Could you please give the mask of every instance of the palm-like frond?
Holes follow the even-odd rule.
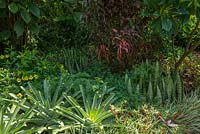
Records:
[[[107,109],[110,104],[115,100],[114,94],[109,95],[105,100],[101,100],[104,98],[99,98],[97,94],[94,95],[92,101],[93,102],[89,102],[83,90],[81,86],[81,90],[84,106],[83,108],[80,103],[77,100],[70,96],[64,95],[64,96],[67,101],[71,106],[71,108],[66,108],[61,106],[57,107],[59,113],[63,115],[74,122],[75,123],[81,124],[84,126],[98,126],[103,125],[104,121],[112,116],[113,114]]]
[[[21,109],[21,106],[24,105],[24,104],[26,100],[24,98],[19,104],[10,102],[12,105],[10,109],[9,105],[7,108],[3,107],[1,107],[0,112],[0,133],[3,134],[25,134],[23,133],[29,134],[33,133],[37,131],[37,129],[33,128],[29,128],[27,127],[27,123],[33,116],[33,110],[32,108],[28,110],[23,113],[19,113]]]

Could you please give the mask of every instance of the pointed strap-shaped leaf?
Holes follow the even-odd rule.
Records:
[[[57,88],[54,93],[52,100],[52,104],[55,105],[57,100],[58,100],[58,96],[60,91],[61,91],[61,87],[63,80],[63,76],[61,75]],[[62,95],[61,94],[61,96],[62,96]]]
[[[7,133],[8,133],[12,126],[12,123],[16,117],[16,116],[20,109],[20,108],[19,104],[15,109],[13,114],[12,115],[10,119],[6,125],[4,132]],[[20,104],[25,104],[23,103],[27,100],[23,99]]]
[[[98,107],[97,104],[98,95],[96,93],[93,98],[92,107],[91,105],[91,110],[93,110],[97,108]]]
[[[44,91],[44,93],[45,99],[51,101],[50,87],[48,86],[50,86],[49,81],[45,80],[44,81],[43,85]]]
[[[106,99],[102,104],[102,108],[104,109],[110,105],[116,98],[115,99],[115,94],[111,94],[111,95],[106,98]]]
[[[57,106],[58,111],[59,109],[58,113],[63,116],[69,118],[67,119],[71,119],[73,121],[78,122],[85,123],[85,122],[84,118],[79,116],[75,113],[74,114],[71,110],[75,107],[66,108],[61,106]]]
[[[88,113],[90,110],[90,106],[88,100],[87,98],[86,100],[86,98],[83,87],[82,86],[81,84],[80,87],[80,88],[83,100],[84,104],[85,111]]]
[[[3,118],[4,112],[3,114],[4,108],[3,106],[0,110],[0,133],[3,133],[4,129],[3,129],[5,124],[4,123]]]
[[[88,115],[87,114],[80,105],[73,97],[69,96],[64,96],[69,103],[73,106],[75,111],[76,111],[79,116],[82,116],[87,117]]]

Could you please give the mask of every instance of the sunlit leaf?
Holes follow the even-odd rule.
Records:
[[[163,17],[162,20],[162,29],[168,32],[172,29],[172,21],[167,17]]]
[[[18,12],[19,9],[16,3],[12,2],[12,3],[8,5],[9,10],[14,14]]]

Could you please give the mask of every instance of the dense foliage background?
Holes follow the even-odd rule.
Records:
[[[195,0],[77,0],[0,0],[0,122],[0,134],[27,134],[31,133],[38,134],[78,133],[109,134],[133,134],[170,134],[195,134],[200,133],[200,97],[199,93],[200,75],[200,54],[199,50],[200,40],[200,2]]]

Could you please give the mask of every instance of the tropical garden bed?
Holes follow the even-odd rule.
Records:
[[[200,33],[200,3],[195,0],[143,0],[127,0],[121,1],[113,0],[109,1],[101,0],[96,1],[82,0],[38,0],[34,1],[0,0],[0,122],[0,134],[196,134],[200,133],[200,61],[199,57]]]

